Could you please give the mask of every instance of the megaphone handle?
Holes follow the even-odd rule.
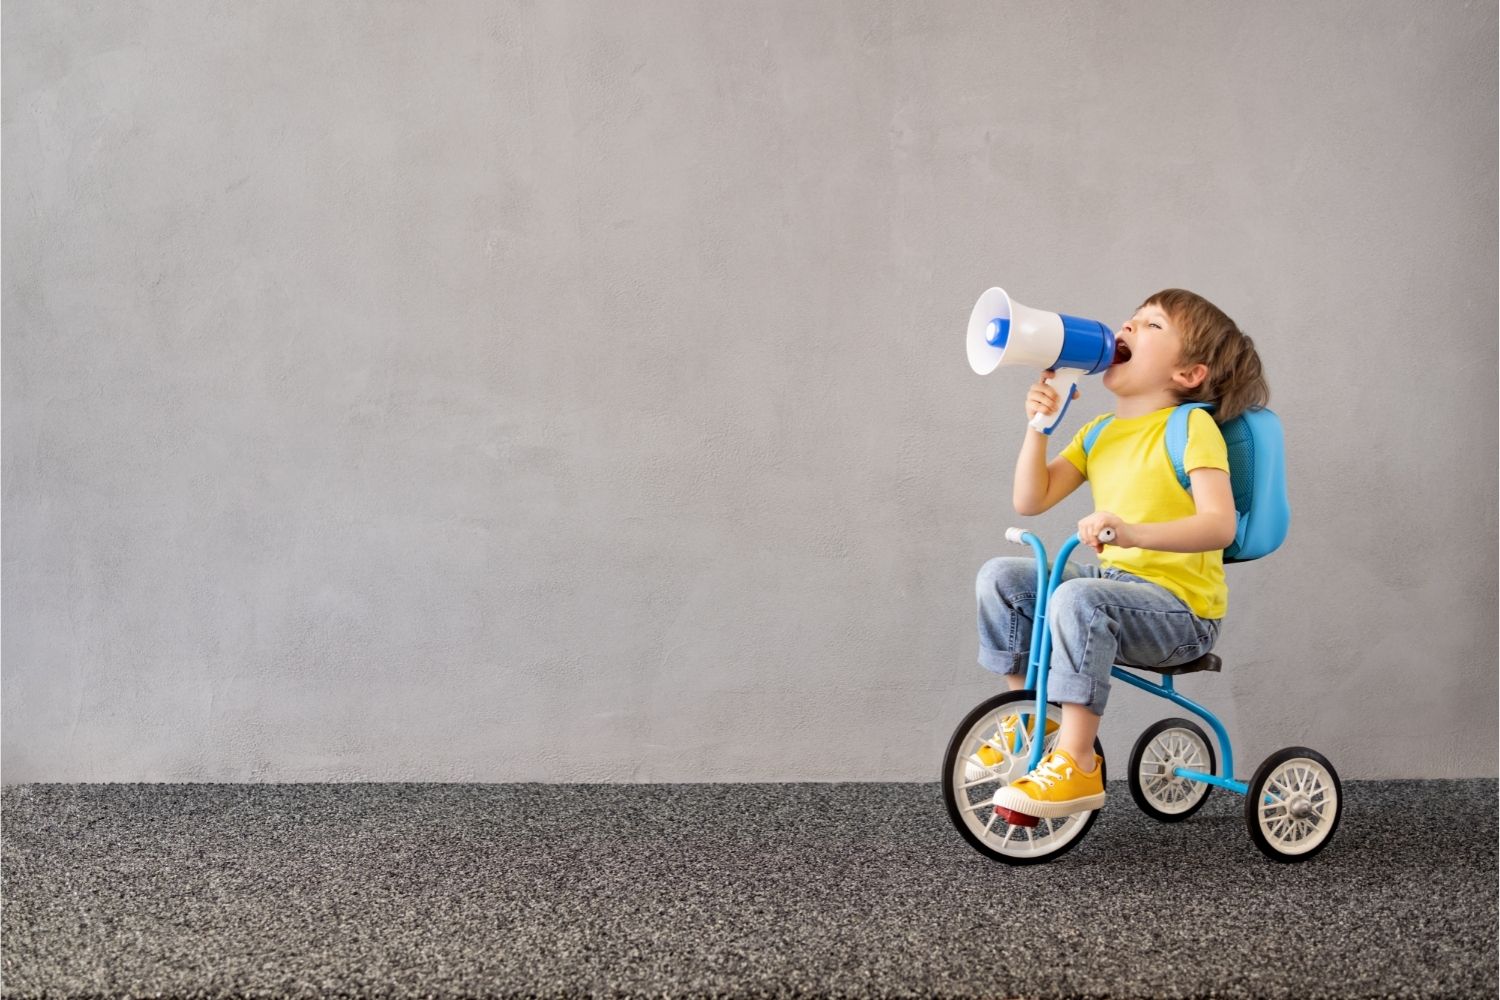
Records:
[[[1050,437],[1052,432],[1060,423],[1072,399],[1072,392],[1084,372],[1072,369],[1063,369],[1057,371],[1054,379],[1044,382],[1054,388],[1062,402],[1056,413],[1040,413],[1034,416],[1029,423],[1030,427]]]

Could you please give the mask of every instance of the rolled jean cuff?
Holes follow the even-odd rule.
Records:
[[[1083,705],[1090,711],[1097,715],[1102,715],[1108,698],[1108,688],[1099,684],[1090,676],[1059,669],[1054,668],[1048,671],[1046,682],[1048,701]]]
[[[1029,653],[986,648],[981,643],[978,660],[980,666],[992,672],[1003,674],[1025,674],[1029,661]]]

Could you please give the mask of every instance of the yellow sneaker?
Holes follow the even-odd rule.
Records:
[[[1019,719],[1018,715],[1005,716],[1001,721],[1001,729],[999,734],[983,744],[974,754],[970,755],[966,764],[966,780],[971,781],[980,780],[990,771],[1001,765],[1010,755],[1015,744],[1014,738]],[[1045,726],[1046,735],[1050,736],[1058,730],[1059,724],[1049,717]]]
[[[1034,817],[1057,818],[1102,807],[1106,799],[1099,759],[1095,754],[1092,771],[1083,771],[1078,764],[1065,750],[1055,749],[1039,762],[1036,768],[1013,783],[998,790],[993,797],[994,807]]]

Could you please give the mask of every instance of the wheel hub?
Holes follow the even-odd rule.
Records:
[[[1304,819],[1313,813],[1312,800],[1305,794],[1299,793],[1292,796],[1286,805],[1290,815],[1298,819]]]
[[[1167,753],[1163,762],[1164,770],[1164,777],[1169,781],[1176,783],[1184,782],[1188,780],[1175,773],[1177,768],[1186,766],[1186,759],[1176,753]]]

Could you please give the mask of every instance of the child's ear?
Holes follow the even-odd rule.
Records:
[[[1205,364],[1199,363],[1190,368],[1178,372],[1174,377],[1181,380],[1180,384],[1186,389],[1193,389],[1200,385],[1207,377],[1209,371]]]

